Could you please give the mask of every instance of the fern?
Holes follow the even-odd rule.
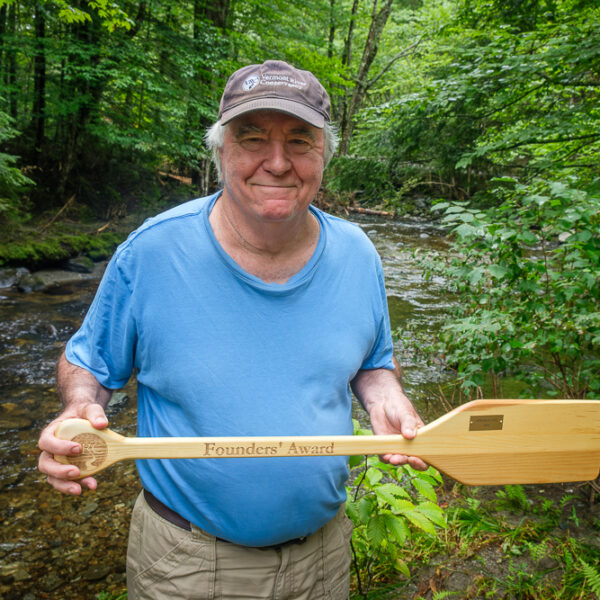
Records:
[[[592,591],[600,598],[600,571],[594,566],[587,563],[581,558],[580,561],[585,578]]]
[[[451,591],[440,591],[438,592],[437,592],[433,595],[432,600],[444,600],[452,596],[456,596],[459,592]]]
[[[525,543],[529,550],[532,560],[537,563],[542,559],[548,554],[548,546],[545,540],[537,544],[527,541]]]
[[[497,496],[499,504],[503,505],[510,510],[519,510],[527,513],[531,508],[529,500],[522,486],[520,485],[506,485],[503,491],[502,490],[497,492]]]

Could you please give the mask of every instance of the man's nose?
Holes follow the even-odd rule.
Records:
[[[285,141],[271,140],[268,145],[266,154],[263,163],[263,167],[270,172],[274,174],[282,174],[288,171],[291,167],[291,163],[289,155],[287,151]]]

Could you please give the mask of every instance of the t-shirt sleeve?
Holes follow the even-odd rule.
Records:
[[[109,264],[94,299],[80,328],[69,341],[66,348],[66,357],[68,361],[89,371],[104,386],[111,389],[119,389],[126,384],[133,370],[137,334],[135,321],[132,312],[132,295],[130,286],[119,264],[121,255],[117,252]]]
[[[376,285],[377,289],[374,292],[374,311],[375,321],[378,325],[374,341],[370,351],[361,365],[361,369],[374,369],[383,368],[391,370],[395,368],[393,361],[393,345],[384,276],[382,266],[378,257],[376,271],[377,276]]]

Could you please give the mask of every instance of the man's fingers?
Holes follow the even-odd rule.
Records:
[[[66,494],[73,495],[80,495],[82,492],[82,487],[78,482],[61,479],[52,476],[48,476],[47,480],[50,485],[58,491]]]
[[[419,458],[414,456],[410,456],[409,458],[408,456],[408,462],[411,467],[417,470],[421,471],[425,471],[428,469],[429,465]]]
[[[82,450],[81,445],[75,442],[60,439],[55,436],[56,427],[57,428],[60,421],[54,421],[45,428],[41,433],[38,442],[38,446],[42,451],[46,451],[48,454],[52,455],[56,454],[70,456],[80,454]]]
[[[413,439],[417,434],[418,429],[424,425],[421,419],[415,416],[411,415],[406,415],[401,419],[400,426],[401,435],[407,439]]]
[[[90,490],[95,490],[97,486],[97,481],[93,478],[89,477],[76,481],[67,480],[49,475],[47,478],[48,483],[58,491],[72,495],[80,495],[85,487]]]
[[[98,429],[102,429],[108,426],[108,420],[103,408],[100,404],[94,403],[84,405],[82,413],[81,418],[87,419],[92,425],[94,427]]]
[[[386,454],[381,457],[383,461],[395,466],[399,466],[408,464],[413,468],[420,471],[424,471],[428,469],[428,465],[424,461],[417,457],[397,454]]]
[[[75,465],[63,464],[58,462],[54,459],[54,455],[44,450],[40,455],[38,465],[39,470],[50,477],[64,479],[77,479],[80,475],[80,471]]]

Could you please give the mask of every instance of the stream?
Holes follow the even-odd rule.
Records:
[[[118,463],[99,475],[99,489],[95,492],[86,491],[81,497],[67,497],[54,491],[37,470],[37,437],[42,427],[57,414],[54,372],[56,361],[66,342],[78,327],[92,299],[98,283],[97,275],[51,286],[42,292],[21,293],[14,288],[0,288],[0,512],[3,532],[0,542],[0,599],[45,599],[88,600],[101,593],[122,590],[125,584],[125,555],[130,511],[140,488],[133,461]],[[391,321],[394,329],[410,321],[428,333],[436,330],[452,305],[441,279],[425,280],[412,255],[415,249],[445,250],[446,245],[442,232],[430,223],[418,221],[394,221],[387,218],[359,215],[350,218],[359,224],[373,241],[382,258],[387,284]],[[429,411],[428,386],[444,377],[439,368],[419,362],[413,339],[400,339],[397,344],[397,357],[404,369],[404,387],[427,422],[433,418]],[[131,382],[115,396],[108,410],[110,426],[123,435],[135,435],[135,383]],[[364,413],[356,406],[356,416],[366,424]]]

